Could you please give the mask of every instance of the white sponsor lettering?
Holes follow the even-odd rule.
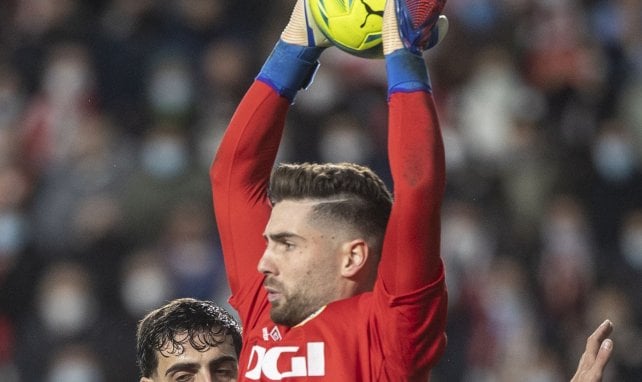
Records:
[[[313,342],[307,344],[307,356],[308,376],[324,376],[325,374],[324,342]]]
[[[302,355],[297,354],[299,350],[299,346],[278,346],[267,349],[258,345],[253,345],[248,365],[248,369],[245,374],[245,377],[252,380],[259,380],[262,375],[272,380],[280,380],[287,377],[325,376],[324,342],[312,342],[307,344],[306,349],[306,354]],[[289,368],[285,370],[279,370],[278,362],[281,355],[289,353],[291,355]]]

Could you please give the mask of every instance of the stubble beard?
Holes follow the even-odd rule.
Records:
[[[282,297],[282,301],[273,301],[270,313],[271,320],[275,323],[289,327],[293,327],[300,323],[316,311],[319,308],[310,303],[310,299],[299,293]]]

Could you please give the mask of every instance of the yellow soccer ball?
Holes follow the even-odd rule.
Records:
[[[327,38],[337,47],[356,56],[368,58],[383,58],[382,47],[382,35],[383,13],[385,5],[385,0],[308,0],[310,12],[319,28]]]

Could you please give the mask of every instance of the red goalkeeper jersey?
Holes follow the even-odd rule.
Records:
[[[295,327],[285,327],[272,322],[269,315],[270,307],[257,264],[266,246],[262,234],[269,218],[270,208],[267,193],[269,178],[281,138],[290,102],[258,79],[251,87],[238,107],[224,136],[211,169],[211,174],[215,211],[232,296],[229,303],[238,311],[243,328],[243,347],[239,361],[239,381],[330,381],[334,382],[379,381],[428,381],[430,368],[444,351],[447,301],[443,267],[439,252],[441,199],[444,191],[444,159],[443,146],[432,95],[426,92],[392,93],[389,102],[389,154],[395,198],[386,233],[377,280],[373,291],[329,304]]]

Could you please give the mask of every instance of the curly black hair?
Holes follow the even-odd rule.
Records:
[[[195,349],[199,351],[205,351],[224,342],[227,335],[231,335],[237,356],[240,354],[242,342],[240,325],[227,311],[210,301],[204,301],[191,298],[181,298],[172,301],[165,305],[147,314],[139,323],[137,329],[137,361],[142,377],[151,377],[158,365],[157,352],[161,354],[181,354],[184,350],[184,346],[187,342]]]

